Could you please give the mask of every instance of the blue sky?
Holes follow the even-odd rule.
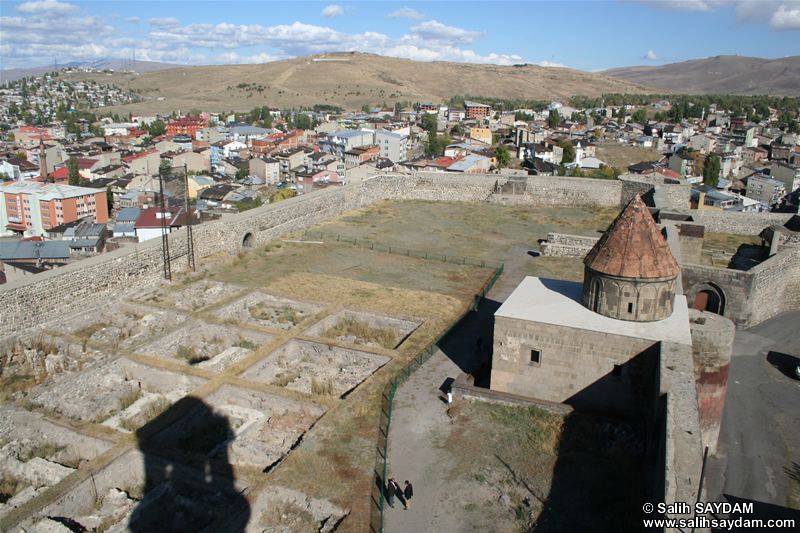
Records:
[[[773,58],[800,54],[800,1],[648,0],[521,1],[511,2],[464,1],[412,2],[380,1],[361,2],[263,1],[103,1],[87,2],[52,0],[17,2],[0,0],[0,62],[3,68],[22,68],[74,61],[130,57],[134,47],[137,59],[194,65],[213,64],[260,63],[331,51],[353,50],[415,60],[502,64],[529,63],[591,71],[634,65],[657,65],[724,54]]]

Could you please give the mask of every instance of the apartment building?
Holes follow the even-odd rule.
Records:
[[[0,226],[3,232],[10,231],[32,236],[41,235],[53,227],[92,216],[93,222],[103,224],[109,221],[106,196],[106,191],[85,187],[78,187],[60,184],[44,184],[37,182],[9,182],[0,186],[2,197],[0,204]]]

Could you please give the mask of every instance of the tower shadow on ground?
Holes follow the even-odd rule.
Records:
[[[228,533],[243,533],[250,516],[250,507],[235,479],[232,467],[228,460],[227,443],[233,436],[228,419],[217,414],[200,399],[185,397],[136,432],[139,449],[143,452],[145,477],[144,497],[130,515],[129,530],[135,533],[221,532]]]

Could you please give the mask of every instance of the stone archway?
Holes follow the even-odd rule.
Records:
[[[252,233],[248,232],[244,237],[242,241],[242,247],[246,249],[252,248],[256,246],[255,238]]]
[[[710,312],[724,316],[725,308],[725,295],[721,288],[713,284],[703,284],[697,287],[694,296],[692,304],[692,308],[697,310]]]

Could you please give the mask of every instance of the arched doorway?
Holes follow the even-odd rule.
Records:
[[[244,237],[242,243],[242,247],[247,249],[249,248],[253,248],[255,245],[255,239],[252,233],[247,233]]]
[[[724,296],[715,287],[707,286],[696,293],[694,300],[693,308],[697,310],[710,312],[721,315],[724,315]]]

